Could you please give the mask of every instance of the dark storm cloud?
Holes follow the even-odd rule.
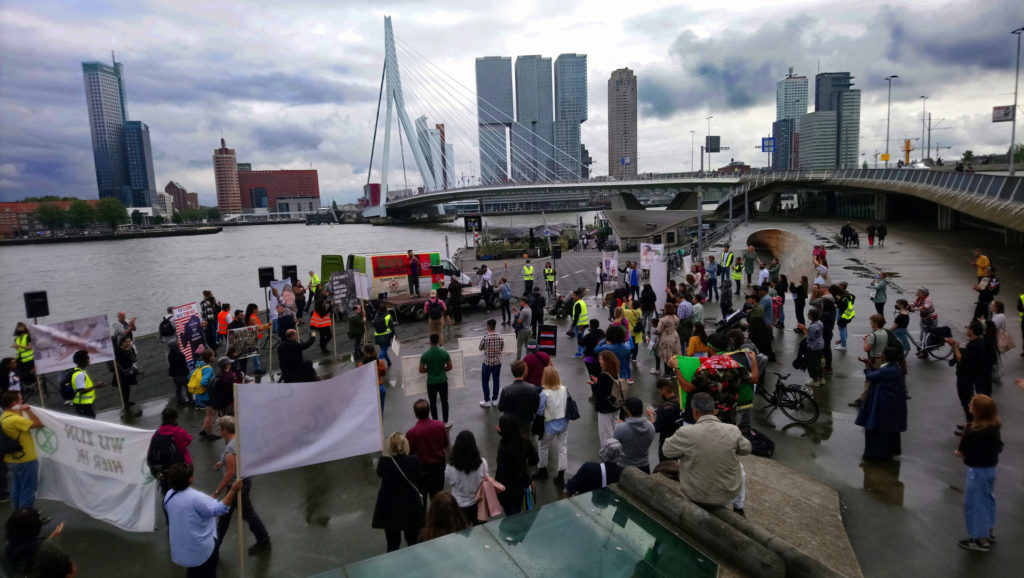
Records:
[[[289,124],[275,124],[271,126],[262,126],[254,128],[251,133],[252,145],[275,153],[285,150],[305,150],[316,149],[324,141],[324,136],[313,129]]]
[[[967,8],[960,3],[939,7],[881,6],[859,26],[852,18],[848,27],[835,29],[832,24],[845,20],[843,14],[834,14],[827,19],[800,13],[780,22],[767,22],[750,31],[733,26],[704,39],[688,29],[680,33],[669,48],[669,63],[642,70],[646,83],[638,97],[645,113],[662,119],[679,112],[703,109],[736,110],[773,102],[776,82],[784,76],[788,66],[795,65],[797,73],[810,77],[810,90],[818,61],[824,71],[852,71],[859,89],[877,89],[885,85],[882,77],[899,73],[901,86],[915,94],[948,91],[952,82],[968,78],[978,71],[1006,70],[1012,67],[1012,48],[1005,16],[1012,13],[1019,0],[1001,0]]]

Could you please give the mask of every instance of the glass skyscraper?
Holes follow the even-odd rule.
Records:
[[[131,197],[131,206],[141,207],[155,206],[157,190],[154,173],[149,128],[146,124],[140,121],[128,121],[124,123],[125,146],[128,174],[128,187]]]
[[[816,74],[815,111],[820,112],[831,111],[835,113],[836,121],[835,161],[834,168],[857,168],[859,157],[860,91],[851,89],[853,76],[848,72],[835,72]]]
[[[100,198],[112,197],[118,199],[127,206],[132,206],[130,195],[125,195],[128,183],[128,173],[125,155],[124,125],[127,120],[123,76],[123,65],[114,61],[113,66],[97,62],[83,62],[82,65],[92,140],[96,177]]]
[[[479,137],[480,172],[480,184],[502,183],[508,179],[508,129],[514,121],[512,73],[510,57],[484,57],[476,59],[476,87]]]
[[[551,59],[535,55],[517,57],[515,65],[516,126],[512,129],[512,178],[523,183],[541,180],[549,180],[555,175],[553,150],[554,132],[552,93],[552,68]]]
[[[581,124],[587,120],[588,111],[587,98],[587,56],[580,54],[563,54],[556,58],[554,68],[555,113],[554,139],[555,151],[555,172],[560,179],[577,179],[582,177],[581,152]]]

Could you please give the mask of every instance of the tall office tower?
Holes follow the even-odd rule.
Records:
[[[590,167],[594,161],[585,145],[581,144],[580,150],[581,166],[581,178],[585,180],[590,178]]]
[[[227,148],[224,138],[220,139],[221,147],[214,150],[213,159],[215,174],[215,179],[218,207],[222,216],[228,214],[237,214],[241,212],[242,206],[235,150]]]
[[[636,178],[637,173],[637,84],[636,77],[630,69],[624,68],[613,71],[608,81],[608,175],[620,180]]]
[[[480,168],[480,184],[502,183],[508,179],[508,129],[512,124],[514,119],[511,57],[484,57],[476,59],[476,84],[479,142]]]
[[[436,179],[440,188],[447,189],[451,187],[452,173],[449,171],[447,157],[449,149],[446,139],[445,128],[445,124],[435,124],[435,129],[439,130],[440,144],[440,148],[441,154],[439,163],[441,168],[440,175]]]
[[[581,124],[587,120],[588,111],[587,86],[587,56],[580,54],[563,54],[556,58],[554,66],[555,116],[555,171],[559,178],[568,180],[581,178],[583,173],[580,155],[581,151]]]
[[[125,147],[129,180],[128,185],[131,195],[131,207],[150,207],[156,204],[157,187],[154,174],[149,126],[140,121],[128,121],[124,125]]]
[[[801,119],[807,112],[809,103],[808,96],[808,77],[794,75],[792,66],[790,67],[787,76],[783,79],[778,81],[776,87],[776,120],[795,119],[795,131],[799,132]]]
[[[515,65],[516,123],[512,131],[512,173],[514,180],[530,182],[551,179],[554,174],[554,164],[553,145],[554,137],[552,71],[551,59],[535,55],[517,57]]]
[[[795,129],[796,119],[781,119],[776,121],[772,125],[772,134],[775,140],[775,148],[772,158],[772,169],[777,170],[788,170],[797,168],[797,150],[796,152],[797,133]]]
[[[801,122],[801,130],[799,134],[800,150],[798,162],[800,169],[830,169],[836,167],[837,141],[837,116],[835,111],[821,111],[805,114]]]
[[[126,119],[123,65],[114,61],[112,66],[98,62],[82,62],[82,67],[87,101],[99,198],[114,197],[127,206],[132,206],[128,184],[128,171],[125,155],[124,126]]]
[[[849,72],[837,72],[833,73],[821,73],[816,76],[815,112],[830,111],[836,112],[836,133],[835,154],[836,164],[831,167],[856,168],[859,155],[860,91],[851,89],[854,83]]]

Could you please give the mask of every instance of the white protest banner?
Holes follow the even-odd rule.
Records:
[[[402,368],[404,396],[423,395],[427,393],[426,373],[419,373],[420,354],[402,357]],[[447,372],[449,390],[465,387],[465,377],[462,351],[448,351],[452,364],[452,369]]]
[[[61,501],[93,517],[127,531],[152,532],[155,526],[155,501],[157,485],[151,475],[146,461],[150,439],[154,432],[46,410],[34,407],[32,411],[45,427],[32,430],[40,466],[38,498]]]
[[[650,276],[650,283],[655,292],[656,298],[656,312],[663,311],[667,296],[665,292],[668,277],[667,272],[667,261],[663,258],[653,259]]]
[[[618,275],[618,254],[617,250],[612,252],[603,252],[602,255],[604,272],[603,277],[605,283],[613,283],[612,288],[614,288],[614,283]],[[606,291],[609,289],[606,286]]]
[[[77,320],[30,326],[30,333],[34,354],[36,372],[41,375],[47,373],[66,370],[75,366],[72,357],[77,350],[88,350],[92,364],[113,360],[114,356],[110,327],[106,314]]]
[[[229,329],[228,334],[228,350],[234,349],[237,353],[237,359],[253,357],[259,354],[259,328],[256,326],[247,326],[241,328]]]
[[[186,359],[189,369],[193,369],[195,363],[206,346],[202,324],[200,306],[195,302],[173,308],[172,313],[179,347]]]
[[[275,383],[271,382],[239,384],[235,398],[236,418],[238,423],[241,475],[250,476],[274,472],[381,451],[382,443],[376,364],[368,364],[324,381],[297,383]],[[288,419],[281,419],[283,407]]]
[[[369,279],[366,274],[356,272],[353,273],[355,284],[356,297],[365,300],[369,300],[375,297],[370,295],[370,286]]]
[[[641,243],[641,248],[640,269],[652,269],[654,261],[662,258],[664,251],[664,244],[657,244]]]

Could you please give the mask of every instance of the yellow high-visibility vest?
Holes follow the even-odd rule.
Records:
[[[533,281],[533,275],[534,269],[532,265],[523,265],[523,277],[524,281]]]
[[[79,394],[75,385],[75,381],[78,373],[82,373],[84,376],[84,384],[85,388],[93,388],[94,386],[90,377],[82,368],[76,368],[73,372],[71,378],[72,387],[76,389],[76,394],[72,401],[76,405],[91,404],[95,402],[95,390]]]
[[[544,276],[546,280],[546,281],[553,282],[555,278],[555,273],[553,269],[549,268],[545,268],[544,271]]]
[[[385,324],[386,326],[384,332],[376,332],[375,330],[374,336],[384,336],[392,333],[391,324],[391,315],[389,312],[385,317]]]
[[[587,307],[585,302],[582,298],[577,300],[573,307],[579,307],[579,315],[578,319],[576,323],[577,326],[584,326],[589,325]]]
[[[35,360],[34,359],[34,350],[29,347],[29,334],[27,333],[16,336],[15,340],[16,344],[27,349],[18,349],[18,359],[23,363]]]
[[[737,281],[742,280],[743,266],[742,261],[733,266],[731,272],[731,279]]]

